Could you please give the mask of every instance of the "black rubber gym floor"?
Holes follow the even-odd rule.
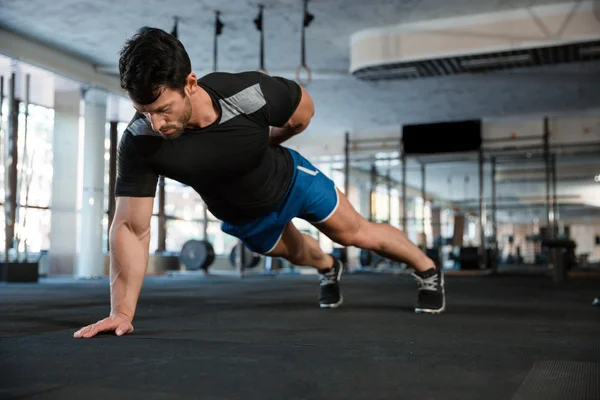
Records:
[[[437,316],[413,314],[416,285],[409,276],[351,276],[343,277],[345,304],[337,310],[322,310],[317,307],[318,284],[315,276],[290,276],[246,278],[152,277],[146,280],[134,324],[136,331],[128,336],[103,335],[92,339],[72,339],[74,330],[108,315],[108,281],[71,281],[49,280],[34,285],[16,284],[0,286],[0,399],[59,399],[81,398],[90,399],[334,399],[600,399],[600,308],[591,306],[592,299],[600,294],[600,280],[579,278],[557,286],[545,277],[447,277],[447,313]]]

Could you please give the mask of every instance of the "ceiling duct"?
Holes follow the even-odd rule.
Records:
[[[369,29],[355,33],[351,40],[351,74],[360,79],[369,80],[410,79],[427,77],[489,72],[539,66],[600,60],[600,22],[595,15],[594,1],[584,1],[556,5],[536,7],[511,11],[440,20],[426,21],[418,23]]]

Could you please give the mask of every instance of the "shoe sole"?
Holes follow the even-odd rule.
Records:
[[[338,302],[329,304],[320,303],[320,308],[336,308],[343,304],[343,296],[340,296],[340,300]]]
[[[439,314],[445,311],[446,306],[445,303],[445,297],[444,300],[442,307],[439,309],[429,309],[415,308],[415,313],[424,314]]]
[[[443,308],[435,310],[431,309],[423,309],[415,308],[415,313],[422,314],[440,314],[445,311],[445,307],[443,307]]]

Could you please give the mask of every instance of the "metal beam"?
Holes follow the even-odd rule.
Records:
[[[160,175],[159,179],[158,202],[158,213],[159,217],[158,232],[158,243],[157,252],[162,252],[166,251],[166,229],[167,221],[165,211],[166,194],[165,191],[165,177]]]
[[[344,192],[347,197],[349,196],[349,188],[350,166],[350,136],[349,132],[345,132],[345,143],[344,152],[345,156],[344,161]]]
[[[492,170],[491,184],[492,186],[492,226],[494,241],[494,248],[496,247],[498,242],[497,231],[497,201],[496,203],[497,198],[496,187],[497,186],[496,179],[496,160],[493,156],[491,160]]]
[[[118,128],[118,121],[110,121],[110,127],[109,163],[109,189],[108,197],[109,195],[108,214],[108,226],[109,232],[113,221],[116,208],[115,187],[116,183],[117,167]],[[110,250],[110,239],[107,242],[107,250]]]
[[[203,240],[209,241],[208,240],[208,227],[209,221],[208,212],[208,208],[205,202],[203,209]]]
[[[402,217],[402,229],[405,234],[407,234],[407,190],[406,173],[407,161],[406,157],[406,153],[402,150],[401,156],[402,162],[402,214],[401,219]]]
[[[530,141],[537,140],[541,141],[543,140],[543,136],[533,136],[530,135],[526,136],[505,137],[501,138],[484,138],[483,141],[484,144],[489,143],[502,143],[506,142],[525,141]]]
[[[0,27],[0,53],[10,57],[41,68],[67,78],[75,80],[93,87],[100,88],[118,95],[125,96],[124,92],[120,86],[119,77],[100,73],[94,64],[61,50],[52,48],[50,46],[7,30]]]
[[[376,194],[376,189],[378,174],[376,166],[373,164],[371,168],[370,190],[369,203],[369,221],[374,221],[374,205],[376,204],[374,200],[375,192]]]
[[[553,208],[554,234],[556,238],[558,235],[558,228],[557,220],[558,210],[557,187],[557,166],[556,155],[552,155],[552,167],[553,197]]]
[[[390,175],[390,171],[388,168],[386,178],[387,189],[388,201],[388,223],[392,224],[391,223],[392,205],[392,181]]]
[[[8,252],[13,246],[15,233],[17,198],[17,179],[18,173],[17,169],[18,157],[18,144],[19,100],[15,98],[16,88],[16,74],[12,73],[9,85],[8,108],[8,129],[5,137],[6,155],[5,196],[6,200],[5,209],[5,255],[8,260]]]
[[[545,177],[542,176],[537,178],[520,178],[514,179],[506,178],[497,181],[497,185],[510,185],[517,184],[536,183],[540,183],[545,182]],[[557,182],[569,182],[571,183],[576,182],[585,183],[589,183],[591,177],[587,176],[579,176],[575,177],[564,177],[559,179],[555,178]]]
[[[544,157],[546,177],[546,204],[547,226],[548,230],[551,234],[551,238],[554,236],[553,221],[554,219],[552,214],[551,205],[551,173],[550,158],[549,135],[550,135],[549,128],[549,120],[547,116],[544,120]]]
[[[481,147],[479,150],[479,210],[480,224],[479,228],[480,244],[480,248],[482,264],[482,268],[485,268],[487,264],[486,261],[486,247],[485,226],[484,203],[484,157],[483,150]]]
[[[597,151],[597,149],[590,149],[593,147],[600,148],[600,141],[584,141],[586,142],[565,143],[563,144],[549,145],[550,150],[563,150],[576,149],[580,148],[586,150],[580,154],[586,154],[592,152]],[[518,152],[522,153],[529,150],[534,151],[543,149],[543,145],[541,148],[539,145],[533,145],[529,146],[517,147],[515,146],[499,148],[484,148],[484,152],[487,154],[501,153],[514,152]]]
[[[369,138],[355,139],[350,141],[351,146],[368,143],[370,144],[373,143],[392,143],[397,144],[398,138],[396,137],[381,137],[377,138]]]
[[[425,208],[426,202],[426,169],[425,164],[421,164],[421,196],[423,201],[422,202],[422,221],[421,219],[422,231],[424,235],[425,233],[425,212],[426,206]]]
[[[546,206],[546,201],[545,196],[533,195],[524,195],[522,196],[504,196],[496,197],[496,202],[502,202],[500,203],[511,202],[525,206],[533,205]],[[563,195],[557,197],[564,204],[577,204],[582,201],[581,195]],[[480,201],[473,199],[468,199],[466,200],[456,200],[452,202],[457,206],[462,207],[477,207]],[[484,202],[492,201],[491,197],[489,198],[484,198]]]

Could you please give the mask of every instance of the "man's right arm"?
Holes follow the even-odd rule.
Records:
[[[74,338],[91,338],[102,332],[115,332],[119,336],[133,332],[132,322],[134,317],[138,300],[147,268],[149,255],[150,228],[154,199],[150,197],[118,197],[116,203],[115,217],[111,226],[109,234],[110,246],[110,297],[111,309],[110,316],[80,329],[74,334]]]
[[[146,197],[117,197],[115,216],[110,231],[110,279],[111,301],[111,317],[123,317],[131,322],[134,317],[137,303],[147,269],[149,254],[150,228],[154,199]]]

